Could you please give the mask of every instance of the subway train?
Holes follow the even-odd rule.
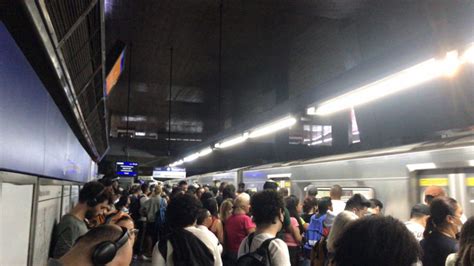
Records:
[[[449,196],[456,198],[463,207],[467,217],[474,215],[474,134],[468,134],[439,140],[388,148],[337,155],[304,160],[247,167],[193,176],[187,179],[202,184],[218,184],[223,181],[236,185],[241,182],[246,183],[246,188],[255,191],[262,190],[264,182],[271,179],[279,183],[281,187],[289,188],[290,193],[302,199],[305,194],[305,188],[311,184],[318,186],[318,197],[328,196],[330,187],[335,184],[343,186],[343,200],[347,200],[353,194],[360,193],[369,198],[376,198],[384,202],[384,214],[393,216],[403,220],[409,219],[411,206],[419,202],[423,202],[424,190],[427,186],[434,185],[443,187]]]

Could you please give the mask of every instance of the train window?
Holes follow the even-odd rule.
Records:
[[[367,199],[371,199],[375,197],[375,192],[373,188],[363,187],[342,187],[343,193],[341,200],[345,202],[351,197],[355,194],[360,194],[367,198]],[[318,193],[317,198],[328,197],[330,196],[330,188],[319,188],[318,186]]]
[[[474,174],[468,174],[466,177],[465,181],[466,193],[466,197],[464,203],[464,212],[467,218],[473,215],[474,215]]]
[[[351,130],[349,134],[349,143],[353,143],[352,144],[361,142],[360,141],[360,133],[359,131],[357,122],[354,108],[351,108],[351,121],[350,119]]]

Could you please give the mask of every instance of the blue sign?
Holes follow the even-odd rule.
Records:
[[[133,177],[137,176],[138,172],[137,173],[138,163],[134,162],[116,162],[116,174],[119,176],[126,176]]]

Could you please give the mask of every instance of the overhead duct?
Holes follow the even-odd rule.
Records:
[[[108,130],[106,120],[107,115],[104,90],[105,70],[105,49],[103,0],[40,0],[36,1],[23,1],[38,31],[39,35],[54,66],[68,102],[84,137],[89,147],[86,147],[96,160],[100,160],[109,147],[107,135]]]

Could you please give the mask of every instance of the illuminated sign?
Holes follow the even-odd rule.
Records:
[[[133,177],[137,176],[138,171],[138,163],[134,162],[116,162],[116,174],[119,176],[128,176]]]
[[[162,167],[160,168],[155,168],[153,172],[153,177],[156,178],[186,178],[186,169],[182,168],[170,167]]]
[[[106,78],[106,92],[109,96],[110,92],[117,82],[124,68],[125,58],[125,48],[121,53],[114,65],[108,74]]]

